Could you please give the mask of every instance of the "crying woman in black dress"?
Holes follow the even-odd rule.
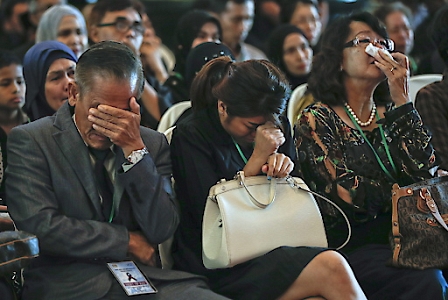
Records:
[[[179,123],[174,131],[171,145],[174,176],[177,196],[181,206],[181,220],[173,246],[174,268],[207,276],[211,287],[215,291],[233,299],[302,299],[315,296],[327,299],[366,299],[345,259],[337,252],[321,248],[299,247],[280,247],[262,256],[228,269],[208,270],[203,266],[201,237],[202,217],[209,188],[222,178],[232,179],[237,171],[244,170],[246,176],[253,176],[265,173],[269,176],[285,177],[293,170],[294,149],[289,122],[282,115],[290,90],[284,77],[274,65],[265,60],[253,60],[234,63],[227,56],[211,60],[197,75],[192,86],[191,99],[193,103],[204,98],[213,99],[206,108],[198,110]]]

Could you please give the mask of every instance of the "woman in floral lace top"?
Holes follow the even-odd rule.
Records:
[[[388,243],[388,238],[391,227],[391,186],[396,182],[403,186],[431,177],[431,171],[436,165],[434,150],[430,142],[431,137],[409,99],[408,91],[409,65],[407,57],[399,53],[388,53],[393,50],[393,45],[387,38],[387,34],[376,18],[368,13],[361,13],[339,19],[327,29],[322,41],[322,50],[315,59],[309,82],[309,88],[317,102],[306,109],[296,122],[295,139],[299,161],[305,180],[311,189],[335,201],[348,214],[353,232],[350,243],[342,250],[349,256],[349,260],[362,287],[369,299],[443,299],[447,284],[440,270],[419,271],[393,268],[386,265],[392,253]],[[323,214],[330,246],[338,246],[348,234],[341,214],[325,203],[318,201]],[[386,104],[372,96],[377,85],[385,79],[389,82],[392,103]],[[368,55],[365,48],[370,44],[379,49],[378,53]]]

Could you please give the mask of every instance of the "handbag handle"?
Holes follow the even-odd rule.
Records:
[[[302,187],[296,182],[292,176],[288,175],[286,179],[291,185],[291,186],[303,191],[310,193],[315,196],[318,197],[323,200],[335,207],[342,215],[346,223],[348,230],[348,234],[346,240],[338,247],[335,249],[339,250],[346,246],[350,240],[351,239],[352,231],[350,222],[347,216],[339,206],[332,201],[325,197],[313,191]]]
[[[422,197],[425,201],[428,208],[431,213],[441,226],[448,232],[448,228],[446,224],[441,216],[436,203],[432,197],[428,189],[423,187],[420,191],[420,197]]]
[[[325,197],[313,191],[306,189],[302,187],[296,182],[292,176],[288,175],[285,179],[292,187],[311,194],[322,199],[336,208],[342,215],[346,223],[348,230],[348,234],[346,240],[338,247],[335,249],[339,250],[346,246],[351,239],[352,231],[349,219],[342,209],[332,201]],[[250,197],[252,203],[258,207],[263,209],[265,208],[274,202],[276,194],[276,181],[274,178],[270,180],[270,201],[266,204],[259,202],[250,192],[247,186],[246,187],[244,172],[239,170],[236,175],[240,182],[244,187]]]
[[[247,186],[245,182],[245,178],[244,171],[238,171],[236,175],[237,178],[243,186],[247,192],[249,196],[252,203],[256,206],[262,209],[264,209],[274,202],[276,195],[276,180],[270,180],[270,191],[269,202],[266,204],[260,202],[252,195]]]

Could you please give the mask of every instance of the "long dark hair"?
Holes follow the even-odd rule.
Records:
[[[333,23],[329,25],[323,35],[322,39],[321,50],[315,57],[308,81],[308,89],[312,94],[316,101],[320,101],[329,105],[342,105],[346,100],[346,95],[345,88],[343,84],[343,73],[341,69],[343,58],[343,51],[346,40],[350,33],[350,24],[355,21],[362,22],[368,25],[375,32],[384,38],[388,38],[385,27],[380,23],[378,19],[368,12],[362,12],[337,18]]]

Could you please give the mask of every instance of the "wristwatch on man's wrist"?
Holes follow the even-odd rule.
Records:
[[[132,151],[131,154],[127,157],[127,161],[131,164],[134,164],[140,161],[145,155],[149,153],[146,147],[142,148],[144,149],[136,150]]]

